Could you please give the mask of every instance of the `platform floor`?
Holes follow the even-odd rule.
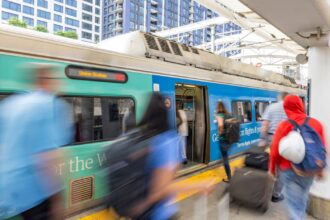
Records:
[[[270,207],[266,213],[262,213],[256,210],[251,209],[238,205],[234,203],[230,203],[229,198],[229,194],[224,194],[224,186],[216,190],[206,197],[204,196],[196,195],[184,200],[179,203],[180,207],[180,220],[195,219],[223,220],[286,220],[287,218],[285,214],[284,204],[283,202],[275,203],[271,203]],[[306,220],[314,220],[315,218],[308,216]]]

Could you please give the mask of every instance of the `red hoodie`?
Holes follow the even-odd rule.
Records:
[[[269,169],[271,173],[275,175],[276,166],[282,170],[286,170],[291,169],[291,163],[279,155],[279,144],[280,140],[288,134],[293,128],[293,126],[287,120],[280,123],[277,128],[274,135],[271,147],[270,160]],[[288,95],[284,100],[284,109],[288,118],[295,121],[300,125],[302,125],[307,116],[304,110],[304,105],[300,97],[293,95]],[[317,119],[311,118],[309,122],[308,122],[310,126],[314,128],[317,133],[319,134],[322,141],[325,147],[325,139],[323,127],[321,123]]]

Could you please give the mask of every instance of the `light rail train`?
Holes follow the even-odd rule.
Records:
[[[261,124],[261,116],[266,106],[275,101],[278,94],[282,91],[298,94],[306,99],[306,91],[302,89],[292,80],[281,75],[212,54],[208,52],[183,45],[148,34],[138,32],[125,39],[120,44],[117,38],[96,45],[6,25],[0,25],[0,100],[13,93],[27,89],[24,80],[28,71],[23,67],[32,62],[57,64],[63,84],[60,89],[60,95],[71,105],[74,115],[76,131],[74,143],[60,148],[67,157],[55,167],[58,177],[65,177],[65,193],[67,214],[72,214],[99,204],[106,192],[102,179],[97,172],[107,159],[103,153],[103,147],[122,134],[124,127],[123,118],[126,112],[133,112],[136,123],[141,119],[147,102],[147,95],[153,91],[160,91],[166,96],[170,104],[171,123],[175,124],[175,103],[181,101],[188,118],[189,132],[187,148],[188,164],[184,166],[185,170],[192,170],[218,163],[221,159],[218,144],[217,127],[215,121],[215,110],[217,101],[222,99],[229,111],[241,118],[241,141],[230,149],[230,155],[238,155],[258,142]],[[133,55],[124,54],[130,50]]]

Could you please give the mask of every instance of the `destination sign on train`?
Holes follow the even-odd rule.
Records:
[[[119,83],[123,83],[127,82],[128,78],[127,74],[125,72],[102,69],[96,68],[91,68],[69,65],[71,66],[66,67],[65,73],[69,78],[85,80],[103,81]]]

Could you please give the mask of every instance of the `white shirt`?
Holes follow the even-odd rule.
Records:
[[[178,111],[180,115],[180,119],[181,117],[182,122],[180,126],[178,126],[178,133],[183,136],[188,136],[188,125],[187,118],[186,114],[184,110],[178,110]]]

